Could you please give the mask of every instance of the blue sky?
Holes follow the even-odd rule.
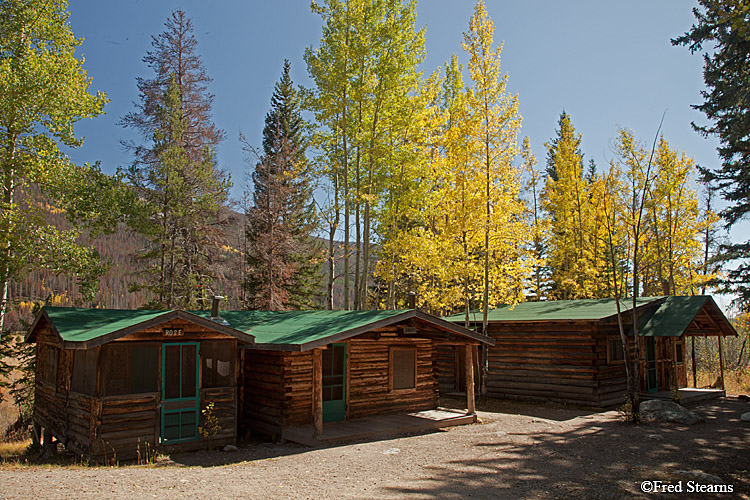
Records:
[[[670,43],[670,39],[681,35],[692,26],[695,1],[675,0],[631,0],[624,2],[593,0],[560,1],[546,0],[484,0],[495,25],[495,41],[504,43],[501,70],[509,75],[509,91],[518,94],[523,123],[520,137],[528,136],[541,168],[547,155],[544,143],[553,138],[561,110],[568,111],[578,132],[582,134],[582,151],[603,169],[612,157],[611,142],[619,126],[631,129],[649,147],[665,110],[662,132],[672,147],[682,149],[700,165],[718,169],[717,139],[702,137],[691,129],[691,122],[706,124],[704,116],[690,107],[701,102],[700,92],[705,89],[702,77],[702,58]],[[92,89],[106,92],[110,100],[104,116],[78,123],[77,132],[85,137],[85,145],[69,154],[76,163],[101,161],[103,169],[110,173],[131,163],[133,158],[120,147],[120,140],[135,138],[117,123],[138,98],[136,78],[153,76],[141,59],[150,48],[151,36],[163,32],[163,24],[172,11],[181,9],[193,20],[199,53],[212,80],[210,91],[215,95],[214,120],[227,134],[218,152],[218,163],[232,174],[234,199],[240,199],[244,187],[246,166],[238,137],[241,130],[254,145],[260,145],[262,128],[275,81],[279,78],[284,58],[291,60],[294,83],[310,86],[303,55],[305,48],[319,44],[322,20],[311,12],[309,0],[69,0],[70,24],[76,36],[86,38],[77,53],[85,57],[85,67],[93,81]],[[460,46],[475,4],[474,0],[419,0],[417,26],[426,30],[426,59],[421,68],[426,76],[457,54],[465,68],[467,59]],[[731,231],[733,239],[746,239],[750,231],[746,222]],[[728,298],[720,297],[724,308]]]
[[[541,166],[547,154],[543,144],[553,137],[561,110],[568,111],[578,132],[583,133],[582,152],[603,168],[612,156],[610,145],[618,126],[629,128],[650,145],[665,108],[667,112],[662,131],[672,146],[683,149],[701,165],[719,167],[715,139],[704,139],[691,129],[691,121],[704,122],[703,116],[689,106],[701,102],[702,59],[682,47],[672,47],[669,39],[685,32],[693,22],[692,3],[679,0],[609,2],[579,0],[574,2],[487,0],[487,8],[495,24],[495,41],[504,43],[501,67],[509,76],[509,90],[518,94],[523,122],[521,135],[529,137]],[[311,13],[307,0],[229,1],[70,0],[71,26],[77,36],[86,38],[78,51],[93,82],[92,89],[106,92],[110,100],[105,116],[79,123],[76,131],[85,137],[85,146],[69,153],[76,163],[101,161],[105,171],[112,172],[133,160],[120,146],[119,140],[133,138],[130,131],[116,124],[138,98],[135,77],[151,77],[151,72],[141,60],[150,46],[151,36],[160,33],[171,11],[182,8],[194,22],[199,52],[213,81],[210,90],[215,95],[214,120],[227,133],[218,153],[219,163],[231,173],[235,186],[231,194],[237,199],[242,191],[245,165],[238,137],[240,131],[258,145],[273,86],[287,57],[292,63],[292,77],[297,84],[310,85],[302,56],[305,48],[318,43],[322,24],[319,17]],[[456,53],[463,64],[468,60],[460,45],[475,3],[470,0],[421,0],[418,5],[418,27],[425,27],[427,56],[421,70],[427,75]]]

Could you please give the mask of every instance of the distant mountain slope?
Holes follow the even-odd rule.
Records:
[[[110,263],[110,270],[101,279],[97,295],[92,302],[81,301],[79,290],[75,279],[42,270],[33,270],[23,280],[11,282],[10,299],[14,306],[8,317],[8,326],[17,331],[22,330],[20,320],[31,321],[31,306],[33,302],[48,300],[56,305],[75,305],[83,307],[96,307],[134,309],[141,307],[149,300],[148,291],[128,292],[129,286],[136,281],[144,265],[135,257],[142,252],[148,242],[122,224],[115,233],[95,239],[92,243],[99,253],[103,261]],[[214,293],[222,295],[227,299],[221,306],[227,309],[239,309],[243,307],[244,297],[241,284],[245,273],[244,260],[244,215],[229,208],[222,208],[216,222],[222,252],[220,260],[214,263],[217,279],[211,286]],[[48,222],[63,229],[71,227],[61,210],[45,205]],[[322,285],[318,302],[320,309],[326,305],[324,297],[328,266],[324,259],[321,267]],[[334,308],[343,307],[343,286],[339,277],[334,287]],[[336,267],[338,275],[343,264],[341,257],[342,244],[336,243]],[[320,241],[327,249],[327,241]]]

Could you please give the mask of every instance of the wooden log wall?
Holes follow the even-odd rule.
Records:
[[[499,398],[561,402],[592,406],[598,404],[599,400],[596,389],[597,357],[597,343],[593,333],[595,327],[593,323],[573,322],[537,322],[539,323],[489,324],[489,335],[495,339],[497,345],[489,348],[489,365],[487,382],[488,396]]]
[[[64,371],[72,366],[72,354],[62,354],[65,352],[56,334],[47,326],[42,326],[37,329],[35,378],[34,421],[50,431],[58,441],[65,442],[68,427],[66,411],[71,374]],[[55,373],[46,373],[49,368],[48,357],[53,355],[57,356]],[[62,381],[62,386],[58,390],[58,380]]]
[[[283,426],[295,426],[313,423],[312,413],[313,403],[312,387],[313,367],[313,354],[311,350],[304,352],[286,352],[284,358],[283,387],[284,400],[283,409]]]
[[[91,418],[95,425],[95,432],[91,449],[91,456],[97,460],[106,462],[135,459],[139,458],[139,451],[144,458],[148,449],[153,450],[158,443],[160,429],[159,412],[160,396],[158,392],[131,395],[102,397],[95,403]]]
[[[456,351],[455,347],[451,345],[441,344],[436,347],[437,366],[439,389],[442,394],[464,389],[457,386],[458,382],[456,378]]]
[[[243,352],[242,382],[243,400],[240,421],[240,429],[243,434],[248,430],[256,431],[269,435],[280,434],[283,428],[283,411],[286,398],[283,381],[284,377],[284,359],[286,353],[274,351],[263,351],[248,349]]]
[[[349,395],[348,418],[355,418],[378,414],[436,409],[438,402],[438,358],[434,343],[428,339],[410,338],[399,335],[402,331],[401,327],[393,326],[377,330],[380,339],[360,338],[350,339],[348,343],[348,361],[349,365],[348,384]],[[390,363],[389,352],[393,347],[417,348],[417,374],[416,387],[413,389],[390,391],[389,368]]]
[[[609,407],[624,403],[626,399],[627,387],[627,381],[625,361],[608,363],[608,340],[615,338],[620,339],[619,326],[615,323],[599,324],[596,331],[597,353],[597,359],[596,364],[598,368],[597,374],[599,401],[599,407]],[[628,350],[632,360],[634,354],[634,343],[632,337],[628,337]],[[630,321],[626,327],[630,328]]]
[[[213,402],[214,406],[213,415],[217,418],[220,429],[216,435],[211,438],[213,445],[218,446],[229,444],[235,444],[237,435],[237,413],[238,409],[237,400],[237,387],[227,387],[225,388],[207,388],[201,389],[200,404],[199,410],[203,410],[209,402]],[[199,425],[203,425],[204,422],[202,416]]]
[[[66,439],[65,444],[66,448],[82,456],[88,456],[98,424],[97,419],[91,416],[97,414],[98,399],[91,396],[71,391],[67,403],[66,420],[67,418],[67,428],[65,434]]]

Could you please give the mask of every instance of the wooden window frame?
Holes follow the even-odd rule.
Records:
[[[132,395],[151,394],[157,394],[160,390],[160,370],[161,362],[160,357],[161,347],[159,343],[143,341],[133,342],[129,341],[113,342],[103,346],[102,360],[98,365],[98,369],[101,373],[101,380],[100,395],[104,397],[119,397]],[[133,387],[134,349],[148,347],[156,350],[156,365],[149,368],[156,372],[151,374],[153,377],[154,390],[148,391],[132,392]],[[108,374],[109,364],[112,360],[114,350],[122,350],[122,356],[121,365],[115,367],[118,374],[125,385],[123,392],[113,390]]]
[[[684,359],[685,355],[684,344],[683,340],[676,340],[674,346],[674,357],[676,366],[680,366],[684,365]],[[682,356],[682,360],[679,360],[677,354],[677,346],[680,345],[681,349],[680,349]]]
[[[615,365],[624,364],[625,362],[624,356],[622,352],[622,341],[620,337],[615,336],[607,337],[606,345],[607,357],[607,363],[611,365]],[[612,341],[619,342],[618,347],[620,347],[618,354],[619,356],[623,356],[623,359],[613,359],[612,352],[611,343]]]
[[[418,351],[417,347],[398,347],[394,346],[389,349],[389,392],[403,393],[406,392],[413,392],[417,390],[418,368]],[[397,351],[412,351],[413,353],[414,371],[413,386],[405,388],[394,388],[394,353]]]
[[[201,388],[219,389],[222,388],[232,388],[237,386],[237,376],[236,363],[237,347],[233,340],[205,340],[200,342],[200,368]],[[220,345],[225,345],[229,347],[230,351],[229,361],[230,365],[230,373],[228,377],[229,385],[220,385],[217,383],[218,373],[218,365],[214,365],[210,370],[205,365],[207,359],[211,359],[212,363],[218,361],[217,352]]]

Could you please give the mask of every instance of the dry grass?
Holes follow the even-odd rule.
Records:
[[[736,369],[732,370],[725,370],[725,388],[727,393],[736,394],[750,394],[750,371],[746,369]],[[719,377],[719,370],[714,371],[697,371],[697,386],[703,388],[715,385],[716,382]],[[688,385],[692,385],[692,374],[688,372]]]
[[[17,407],[13,405],[9,395],[5,394],[0,394],[0,396],[4,399],[0,404],[0,440],[1,442],[5,431],[10,425],[16,422],[18,415]]]
[[[26,440],[10,442],[0,442],[0,459],[6,460],[12,457],[19,457],[24,455],[27,449],[31,443],[31,439],[26,439]]]

